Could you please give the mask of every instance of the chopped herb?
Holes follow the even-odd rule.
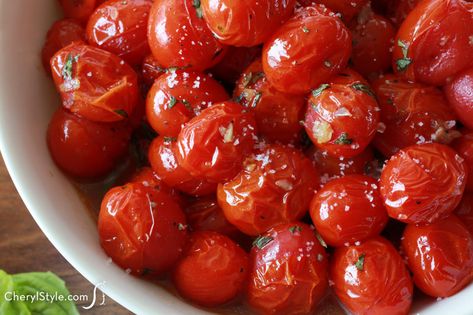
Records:
[[[405,71],[410,64],[412,63],[412,59],[408,57],[407,58],[408,52],[408,48],[407,44],[402,41],[403,40],[398,40],[398,45],[401,49],[402,50],[403,58],[401,58],[396,61],[397,69],[399,71]]]
[[[177,103],[177,99],[173,96],[171,96],[168,107],[169,109],[173,108],[176,104]]]
[[[165,136],[164,138],[164,142],[169,143],[169,142],[173,142],[177,141],[177,138],[173,137],[171,137]]]
[[[185,108],[191,111],[193,110],[191,105],[190,102],[184,99],[180,101],[185,105],[183,106],[187,107]]]
[[[297,233],[295,232],[300,232],[302,231],[302,227],[295,225],[297,226],[293,226],[289,228],[289,231],[293,234]]]
[[[351,86],[351,87],[356,90],[363,92],[374,98],[376,98],[375,94],[374,93],[369,86],[366,85],[361,83],[356,83]]]
[[[64,80],[72,80],[73,64],[77,62],[79,57],[78,55],[74,56],[70,53],[69,53],[66,59],[66,61],[62,70],[62,76]]]
[[[252,245],[257,247],[260,249],[262,249],[263,248],[273,240],[273,238],[269,236],[259,236],[253,241]]]
[[[177,227],[178,225],[178,230],[181,231],[182,231],[186,230],[186,226],[184,224],[180,223],[178,223]]]
[[[308,33],[311,31],[305,26],[303,26],[302,29],[304,33]]]
[[[251,107],[254,108],[257,106],[262,96],[262,93],[260,92],[258,92],[254,97],[251,104]]]
[[[364,253],[360,255],[356,263],[355,264],[356,268],[361,271],[363,270],[364,266],[365,255]]]
[[[242,83],[245,88],[250,84],[254,84],[255,83],[260,79],[264,77],[264,73],[263,72],[259,72],[255,73],[251,72],[247,74],[244,74]]]
[[[202,18],[203,16],[203,14],[201,6],[201,1],[199,0],[193,0],[193,6],[196,10],[196,13],[198,18]]]
[[[325,248],[327,248],[328,247],[326,243],[319,233],[316,232],[315,234],[320,244]]]
[[[324,90],[330,87],[330,85],[328,84],[322,84],[317,88],[318,89],[312,90],[312,94],[314,97],[318,97]]]
[[[128,118],[129,117],[127,112],[125,110],[121,109],[116,109],[118,110],[114,110],[114,112],[121,116],[125,118]]]
[[[348,134],[344,132],[342,133],[341,133],[339,137],[334,141],[335,144],[344,145],[349,145],[353,143],[353,140],[349,138]]]
[[[244,92],[243,92],[233,100],[236,102],[239,103],[241,103],[241,102],[244,98]]]

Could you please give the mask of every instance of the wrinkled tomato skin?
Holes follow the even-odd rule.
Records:
[[[262,59],[264,72],[268,80],[277,90],[292,94],[306,94],[326,81],[333,75],[346,67],[351,53],[351,37],[350,33],[341,20],[334,16],[332,12],[321,6],[311,6],[302,9],[274,33],[264,45]]]
[[[86,31],[88,43],[108,51],[118,56],[123,59],[131,65],[138,65],[150,51],[147,41],[147,26],[148,18],[152,3],[152,0],[109,0],[97,8],[88,20]]]
[[[303,119],[306,105],[305,96],[293,95],[281,92],[275,89],[268,81],[263,71],[261,61],[258,59],[251,64],[244,72],[238,81],[234,94],[234,98],[238,99],[241,104],[254,112],[259,133],[266,139],[271,142],[292,143],[299,139],[302,128],[300,121]]]
[[[104,50],[80,43],[74,43],[58,51],[51,60],[51,65],[54,81],[62,99],[63,106],[72,112],[87,119],[98,122],[111,122],[123,120],[132,114],[139,101],[139,94],[137,76],[134,70],[118,57]]]
[[[342,157],[351,158],[363,152],[375,135],[379,121],[379,108],[375,97],[366,81],[357,73],[347,68],[341,74],[333,76],[327,85],[323,85],[318,89],[324,89],[319,93],[313,92],[309,98],[304,123],[307,134],[315,146],[335,157]]]
[[[189,243],[181,259],[175,268],[173,276],[174,282],[178,291],[183,297],[196,303],[208,307],[222,305],[232,300],[242,292],[246,283],[249,266],[249,261],[248,254],[229,238],[219,233],[208,231],[194,232],[190,237]]]
[[[407,258],[408,265],[413,274],[414,282],[418,288],[428,295],[435,297],[447,297],[456,293],[472,281],[473,277],[473,236],[456,216],[453,215],[430,225],[420,226],[412,225],[408,225],[405,230],[403,236],[402,245],[403,251]]]
[[[464,194],[462,199],[459,205],[456,209],[454,213],[462,222],[472,235],[473,235],[473,194],[470,192],[468,192]]]
[[[184,70],[177,70],[175,71],[169,71],[158,78],[151,88],[148,94],[146,104],[146,114],[148,121],[155,131],[162,136],[177,137],[183,125],[198,114],[204,109],[213,104],[225,101],[230,98],[224,88],[215,80],[204,73]]]
[[[292,0],[285,1],[281,0],[259,1],[255,0],[245,1],[219,0],[202,0],[201,2],[204,18],[216,38],[221,42],[227,45],[242,47],[251,47],[265,42],[270,35],[286,20],[293,14],[296,1]]]
[[[166,69],[158,63],[155,59],[152,54],[148,54],[144,59],[141,68],[141,75],[142,79],[147,86],[149,87],[153,85],[154,81],[160,77],[162,75],[166,73]]]
[[[69,175],[80,178],[96,178],[106,174],[112,170],[117,164],[122,156],[127,152],[131,131],[130,126],[126,123],[95,123],[68,112],[64,108],[59,108],[55,113],[50,121],[47,133],[47,142],[50,153],[57,166]]]
[[[157,137],[151,144],[149,148],[148,158],[153,169],[162,180],[164,182],[169,186],[177,189],[190,195],[197,196],[207,195],[215,192],[216,190],[217,184],[208,182],[208,181],[200,178],[196,178],[183,169],[177,160],[176,155],[178,154],[175,139],[168,139],[164,137]]]
[[[317,230],[327,244],[338,247],[357,242],[362,241],[379,234],[385,226],[388,220],[388,216],[384,207],[382,198],[378,190],[378,184],[376,180],[370,177],[362,175],[348,175],[338,179],[334,179],[317,192],[312,201],[310,207],[310,214],[313,222]]]
[[[458,73],[473,65],[473,45],[471,39],[473,32],[473,4],[464,0],[432,0],[419,3],[409,14],[401,26],[396,36],[393,54],[393,66],[394,70],[408,80],[422,82],[427,84],[440,86],[452,79]]]
[[[243,106],[233,102],[229,101],[216,104],[208,108],[203,110],[200,115],[193,118],[182,128],[177,140],[178,151],[177,158],[178,163],[186,170],[194,176],[201,177],[214,182],[223,182],[231,179],[240,171],[244,158],[252,152],[255,142],[257,132],[255,119],[253,114],[246,111]]]
[[[428,142],[450,143],[459,134],[455,127],[456,118],[442,92],[436,88],[422,84],[404,81],[398,76],[388,74],[373,83],[373,89],[377,95],[378,103],[381,109],[381,120],[383,128],[379,130],[372,143],[385,157],[389,157],[408,146]]]
[[[473,129],[473,67],[460,74],[453,80],[444,87],[444,91],[449,103],[458,115],[458,119],[468,128]]]
[[[65,47],[75,41],[85,41],[85,31],[82,25],[77,21],[73,19],[62,19],[53,23],[47,33],[45,42],[42,49],[42,62],[45,69],[50,75],[51,72],[50,61],[53,56],[61,49]]]
[[[85,23],[94,10],[97,5],[105,0],[58,0],[63,10],[64,14],[67,18],[72,18],[76,19],[81,22]]]
[[[248,303],[261,314],[282,314],[286,315],[299,314],[309,314],[313,313],[321,299],[325,296],[328,286],[328,259],[324,249],[319,242],[310,226],[303,223],[288,223],[276,227],[270,230],[263,235],[270,242],[261,248],[254,246],[251,252],[251,256],[249,284],[247,291]]]
[[[234,225],[244,233],[253,236],[263,233],[272,227],[282,223],[293,222],[303,217],[307,210],[314,193],[318,186],[318,174],[308,158],[296,150],[280,145],[271,145],[247,158],[244,163],[243,170],[232,180],[218,186],[217,193],[218,201],[228,221]]]
[[[147,187],[140,183],[135,182],[110,189],[103,198],[98,220],[98,228],[101,246],[117,265],[124,269],[129,269],[134,275],[160,275],[171,268],[180,257],[187,240],[186,221],[185,215],[178,204],[168,195],[152,187]]]
[[[220,43],[212,34],[205,22],[203,18],[199,18],[197,10],[193,5],[194,1],[192,0],[177,1],[173,0],[155,0],[150,13],[148,28],[148,41],[153,55],[157,62],[166,68],[177,67],[201,71],[209,68],[218,63],[223,57],[226,51],[226,46]]]
[[[362,243],[358,246],[343,247],[337,248],[331,261],[330,276],[334,284],[332,288],[338,298],[349,311],[354,314],[373,315],[377,314],[390,315],[403,315],[408,314],[412,302],[413,288],[413,283],[404,262],[398,252],[391,243],[381,237],[374,237]],[[356,266],[357,261],[360,268]],[[362,260],[359,258],[364,255]]]
[[[469,131],[461,137],[455,140],[452,144],[453,147],[460,156],[464,159],[468,169],[468,174],[469,174],[466,185],[466,190],[473,192],[473,132]]]
[[[439,144],[431,143],[411,146],[400,151],[387,162],[382,172],[380,180],[380,191],[390,217],[406,223],[417,224],[423,224],[432,223],[451,213],[459,203],[466,186],[468,171],[465,161],[450,147]]]
[[[368,0],[317,0],[319,1],[311,0],[299,0],[299,3],[304,6],[310,6],[316,3],[323,5],[335,12],[340,14],[343,21],[346,23],[351,22],[352,18],[356,16],[368,2]]]

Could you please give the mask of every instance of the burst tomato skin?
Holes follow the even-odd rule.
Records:
[[[219,62],[225,54],[226,47],[222,44],[214,37],[203,19],[193,5],[194,0],[174,1],[176,0],[155,0],[151,9],[148,27],[148,41],[153,55],[157,62],[166,68],[175,67],[190,69],[198,71],[202,71],[211,67]]]
[[[105,0],[58,0],[64,12],[64,15],[68,18],[73,18],[85,23],[94,10],[97,5]]]
[[[92,121],[103,122],[111,122],[123,120],[132,114],[139,101],[139,94],[137,76],[134,70],[118,57],[104,50],[76,42],[58,51],[51,60],[51,65],[54,81],[62,99],[63,106],[74,113]]]
[[[283,0],[258,1],[254,0],[246,1],[218,0],[201,0],[202,11],[207,24],[217,39],[226,45],[250,47],[263,43],[271,34],[278,27],[293,14],[296,0],[281,1]]]
[[[451,79],[458,73],[473,65],[473,45],[470,37],[473,32],[473,4],[464,0],[430,0],[419,3],[409,14],[401,26],[396,36],[393,54],[393,67],[396,72],[408,80],[422,82],[433,85],[443,85]]]
[[[409,225],[405,229],[402,242],[402,247],[407,259],[408,265],[414,276],[414,281],[417,287],[427,294],[434,297],[447,297],[456,293],[472,281],[473,277],[473,236],[456,216],[452,215],[433,224],[423,226]]]
[[[49,150],[53,159],[58,167],[68,174],[80,178],[96,178],[106,174],[112,170],[120,159],[127,151],[130,138],[131,130],[130,126],[126,123],[122,122],[116,123],[96,123],[85,119],[71,113],[60,107],[53,116],[50,122],[47,133],[47,141]]]
[[[262,59],[264,72],[269,82],[278,90],[292,94],[306,94],[312,89],[317,87],[346,66],[351,52],[351,36],[349,31],[337,17],[333,16],[333,12],[321,6],[311,6],[302,9],[275,32],[264,45]]]
[[[242,105],[254,112],[259,133],[266,139],[273,142],[289,143],[294,142],[300,138],[300,133],[302,129],[300,122],[303,118],[306,105],[305,96],[293,95],[281,92],[275,89],[268,81],[263,71],[261,60],[257,59],[244,72],[238,81],[234,94],[234,98],[237,98]]]
[[[206,74],[199,72],[183,70],[178,70],[174,71],[169,71],[158,78],[153,85],[147,96],[146,107],[146,114],[148,121],[155,131],[162,136],[177,137],[183,125],[210,105],[228,100],[229,96],[223,87],[215,80]]]
[[[327,83],[314,90],[309,98],[304,124],[307,134],[316,147],[327,152],[331,155],[337,157],[353,157],[363,152],[375,135],[379,121],[379,108],[375,97],[368,84],[359,74],[352,70],[348,69],[335,76]]]
[[[181,259],[174,270],[173,277],[174,282],[179,293],[184,297],[198,304],[205,306],[216,306],[224,304],[234,299],[243,290],[246,283],[249,266],[249,261],[248,254],[229,238],[219,233],[208,231],[194,232],[190,237],[189,243]]]
[[[473,194],[470,192],[466,192],[463,196],[461,201],[459,205],[456,209],[454,213],[462,222],[472,235],[473,235]]]
[[[246,234],[255,236],[264,232],[270,228],[279,224],[296,221],[306,213],[315,190],[318,186],[318,176],[317,172],[309,160],[296,150],[280,145],[270,145],[246,159],[242,171],[231,180],[219,185],[217,191],[218,201],[227,219],[241,231]]]
[[[152,0],[129,0],[125,1],[119,0],[109,0],[97,8],[89,18],[86,30],[87,34],[87,39],[90,44],[108,51],[116,55],[132,65],[137,65],[141,63],[144,58],[149,52],[149,46],[147,42],[147,25],[149,12],[152,4]]]
[[[407,314],[412,303],[413,283],[406,267],[400,255],[390,242],[381,237],[374,237],[362,243],[358,246],[341,247],[337,248],[332,259],[330,269],[330,276],[334,284],[332,288],[339,299],[349,311],[355,314],[371,315],[378,314],[400,315]]]
[[[321,4],[333,11],[340,14],[342,19],[345,23],[349,23],[362,9],[368,2],[367,0],[321,0],[317,1],[311,0],[299,0],[299,3],[304,6],[310,6],[316,3]]]
[[[469,174],[466,185],[466,191],[473,191],[473,132],[469,131],[452,143],[453,148],[457,151],[460,156],[464,159],[468,169],[468,174]]]
[[[382,172],[380,180],[380,191],[390,217],[406,223],[417,224],[423,224],[432,223],[451,213],[459,203],[466,186],[468,171],[465,161],[453,150],[449,147],[441,144],[430,143],[411,146],[400,151],[387,162]]]
[[[324,249],[319,242],[310,226],[298,222],[280,225],[266,232],[263,236],[266,241],[262,243],[257,241],[251,252],[249,284],[247,292],[249,305],[263,314],[308,314],[313,313],[321,299],[325,296],[328,285],[328,260]]]
[[[255,119],[253,114],[248,112],[240,105],[230,101],[220,103],[216,104],[202,111],[200,115],[193,118],[182,128],[177,140],[178,151],[177,158],[178,163],[193,176],[201,177],[214,182],[223,182],[231,179],[240,171],[242,163],[245,157],[253,151],[257,132]]]
[[[460,74],[444,87],[444,91],[449,103],[458,115],[458,119],[468,128],[473,129],[473,67]]]
[[[331,181],[318,191],[312,200],[310,207],[310,214],[313,222],[317,230],[327,244],[337,247],[365,240],[379,234],[385,226],[388,220],[388,216],[384,207],[382,198],[378,190],[378,184],[376,180],[368,176],[360,175],[349,175]]]
[[[160,275],[171,268],[181,255],[187,240],[186,221],[185,216],[178,204],[168,195],[152,187],[147,187],[140,183],[134,182],[109,190],[102,201],[98,222],[98,228],[101,245],[109,257],[123,269],[128,269],[135,275],[153,274]]]

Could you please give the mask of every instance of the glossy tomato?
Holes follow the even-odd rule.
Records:
[[[299,0],[299,3],[304,6],[308,6],[316,4],[321,4],[334,11],[340,14],[343,21],[346,23],[350,22],[351,19],[357,15],[368,2],[368,0],[316,0],[318,1],[312,0]]]
[[[398,1],[393,1],[394,5],[392,6],[393,8],[391,16],[391,19],[395,22],[397,26],[400,26],[405,19],[406,19],[408,15],[415,7],[422,0],[396,0]]]
[[[459,203],[465,188],[467,179],[467,166],[464,160],[452,149],[444,145],[431,143],[411,146],[400,151],[389,160],[382,171],[380,182],[380,191],[390,217],[406,223],[422,224],[435,222],[453,211]]]
[[[142,65],[141,72],[141,76],[144,82],[148,87],[152,85],[157,78],[158,78],[165,73],[166,73],[166,69],[158,63],[152,54],[148,54],[144,59]]]
[[[465,226],[470,232],[473,236],[473,194],[470,192],[466,192],[463,196],[463,197],[459,205],[456,209],[454,213],[462,222]]]
[[[458,116],[458,119],[466,126],[471,129],[473,129],[473,67],[461,73],[445,86],[444,90],[450,105],[454,109]]]
[[[303,217],[307,211],[315,190],[318,186],[318,175],[311,163],[304,155],[296,150],[280,145],[270,145],[245,160],[243,169],[238,175],[228,182],[219,185],[217,192],[218,201],[227,219],[244,233],[250,235],[257,235],[263,233],[272,227],[281,223],[293,222]]]
[[[333,12],[322,6],[310,6],[300,10],[271,36],[264,46],[262,59],[264,72],[269,82],[280,91],[292,94],[304,94],[328,80],[330,76],[340,71],[347,65],[351,51],[351,34],[340,19],[334,16]]]
[[[204,73],[184,70],[172,70],[161,76],[156,80],[148,94],[146,104],[146,115],[150,124],[156,132],[163,136],[177,137],[183,125],[198,114],[204,109],[213,104],[225,101],[230,98],[223,87],[211,77]]]
[[[148,41],[153,55],[157,62],[167,68],[172,67],[188,68],[201,71],[211,67],[219,62],[225,53],[226,47],[216,39],[208,28],[202,16],[202,9],[200,6],[200,1],[192,0],[174,1],[176,0],[154,0],[150,15],[148,27]]]
[[[434,297],[447,297],[456,293],[468,284],[473,280],[473,237],[466,228],[456,216],[452,215],[433,224],[423,226],[409,225],[405,229],[402,242],[403,251],[406,256],[409,267],[413,273],[415,285],[425,293]]]
[[[189,244],[182,258],[177,265],[174,271],[174,282],[179,293],[184,297],[198,304],[206,306],[215,306],[224,304],[232,300],[243,290],[246,283],[249,266],[248,254],[233,241],[227,237],[215,232],[203,231],[193,233],[190,238]]]
[[[64,15],[69,18],[73,18],[85,23],[94,10],[97,5],[105,0],[58,0],[64,12]]]
[[[376,237],[363,242],[360,246],[340,247],[335,251],[330,268],[330,276],[334,284],[333,289],[338,298],[351,313],[363,315],[373,314],[408,314],[412,301],[413,283],[403,260],[391,243],[380,237]]]
[[[309,137],[318,148],[336,157],[352,157],[363,152],[375,135],[379,121],[379,108],[374,94],[366,81],[357,73],[348,68],[311,92],[305,117],[305,128]]]
[[[80,43],[74,43],[57,52],[51,60],[51,66],[56,87],[61,95],[63,106],[72,112],[92,121],[103,122],[119,121],[127,118],[131,115],[139,100],[139,93],[137,83],[137,76],[134,70],[118,57],[104,50]]]
[[[468,131],[461,137],[457,139],[453,142],[453,147],[465,161],[468,169],[468,178],[466,186],[466,190],[473,192],[473,132]]]
[[[50,153],[56,164],[66,173],[73,176],[83,178],[95,178],[106,174],[112,170],[120,159],[127,152],[131,131],[129,124],[123,122],[115,123],[96,123],[85,119],[71,113],[60,107],[53,116],[50,122],[47,133],[47,141]]]

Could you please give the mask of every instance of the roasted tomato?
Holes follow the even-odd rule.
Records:
[[[414,276],[414,282],[418,288],[428,295],[435,297],[447,297],[453,295],[459,291],[473,280],[473,237],[459,219],[456,216],[452,215],[433,224],[423,226],[409,225],[405,229],[402,242],[403,251],[407,258],[408,265]]]
[[[454,109],[458,116],[458,119],[466,126],[471,129],[473,129],[473,67],[460,74],[451,82],[447,84],[444,88],[444,90],[450,105]]]
[[[302,223],[290,223],[277,226],[256,239],[251,254],[251,261],[249,285],[247,292],[249,304],[263,314],[282,314],[286,315],[297,314],[311,314],[325,295],[328,285],[328,260],[324,250],[311,227]]]
[[[260,152],[256,153],[245,160],[243,170],[233,179],[219,186],[217,192],[218,201],[227,219],[244,233],[250,235],[257,235],[266,231],[270,228],[281,223],[293,222],[303,217],[308,209],[315,190],[318,186],[318,175],[311,163],[304,155],[296,150],[280,145],[269,145]]]
[[[112,170],[120,159],[127,152],[131,131],[129,124],[123,122],[115,123],[96,123],[82,118],[70,113],[61,107],[56,112],[52,118],[47,131],[47,142],[52,157],[58,167],[68,174],[76,177],[85,178],[95,178],[106,174]]]
[[[379,120],[379,108],[374,94],[364,79],[354,71],[347,69],[313,91],[309,99],[305,120],[305,129],[312,142],[320,149],[336,157],[352,157],[364,151],[377,132]]]
[[[315,3],[323,5],[332,10],[340,14],[343,21],[346,23],[350,22],[351,19],[357,15],[368,2],[368,0],[300,0],[298,1],[302,6],[307,6],[314,5]]]
[[[118,265],[136,275],[159,275],[171,268],[179,258],[187,241],[186,220],[185,215],[178,204],[168,195],[152,187],[147,187],[140,183],[135,182],[110,189],[103,199],[98,220],[98,228],[101,245],[107,254]]]
[[[322,188],[314,197],[310,206],[310,214],[313,222],[317,230],[327,244],[338,247],[356,243],[377,235],[382,231],[388,220],[388,216],[384,207],[382,198],[378,190],[378,185],[376,180],[370,177],[362,175],[349,175],[331,181]]]
[[[204,73],[184,70],[172,70],[161,76],[156,80],[148,94],[146,105],[146,113],[148,121],[155,131],[164,136],[177,137],[183,125],[198,114],[204,109],[213,104],[225,101],[230,98],[223,87],[211,77]]]
[[[141,77],[147,86],[151,86],[157,78],[166,73],[166,69],[159,64],[155,59],[151,53],[144,58],[141,69]]]
[[[303,118],[305,110],[306,101],[304,96],[293,95],[278,91],[269,83],[263,71],[261,61],[258,59],[247,68],[238,81],[234,93],[234,97],[244,106],[255,113],[256,121],[260,135],[270,141],[278,141],[284,143],[294,142],[299,139],[302,127],[300,122]]]
[[[63,106],[72,112],[90,120],[100,122],[110,122],[122,120],[129,117],[139,102],[139,93],[136,74],[134,70],[118,57],[104,50],[80,43],[74,43],[57,52],[51,60],[51,66],[54,80],[57,88],[61,95]]]
[[[157,137],[151,144],[149,150],[148,158],[153,169],[162,180],[164,182],[169,186],[191,195],[197,196],[210,194],[216,191],[217,184],[213,183],[210,183],[206,180],[194,177],[181,167],[176,158],[177,152],[176,138],[162,137]]]
[[[470,232],[473,236],[473,194],[469,192],[468,192],[464,194],[462,199],[459,205],[456,209],[454,213],[462,222],[465,226]]]
[[[403,260],[391,243],[380,237],[376,237],[363,242],[360,246],[340,247],[335,251],[330,268],[330,277],[334,284],[332,288],[339,299],[352,314],[407,314],[412,303],[413,283]]]
[[[393,54],[393,69],[408,80],[418,81],[434,85],[443,85],[456,74],[473,65],[473,41],[471,35],[473,31],[473,3],[465,0],[426,0],[418,4],[409,14],[401,26],[396,36]]]
[[[219,41],[225,44],[239,47],[243,46],[248,47],[254,46],[262,43],[286,20],[293,14],[296,0],[282,0],[258,1],[254,0],[246,1],[218,0],[201,0],[203,16],[214,35]]]
[[[292,94],[304,94],[328,80],[330,76],[340,71],[347,65],[351,51],[351,34],[340,19],[334,16],[331,11],[322,6],[309,6],[301,10],[274,33],[264,46],[262,59],[264,72],[269,82],[280,91]]]
[[[380,182],[380,191],[390,217],[406,223],[422,224],[431,223],[451,213],[459,203],[465,188],[467,179],[467,166],[464,160],[453,150],[447,146],[431,143],[411,146],[400,151],[389,160],[382,171]]]
[[[58,0],[63,10],[65,16],[69,18],[73,18],[78,20],[82,22],[86,22],[91,14],[92,14],[95,8],[99,3],[104,2],[104,0]]]
[[[192,0],[184,0],[180,1],[170,0],[154,0],[150,15],[148,27],[148,39],[151,50],[157,62],[167,68],[172,67],[190,68],[199,71],[201,71],[211,67],[219,62],[225,53],[226,47],[217,40],[212,34],[202,17],[202,9],[200,6],[200,1]]]
[[[77,21],[73,19],[62,19],[55,22],[50,28],[47,33],[45,42],[42,49],[42,62],[44,67],[48,73],[51,73],[50,61],[56,52],[70,44],[75,41],[85,41],[85,31],[81,24]]]
[[[391,5],[392,8],[390,16],[391,18],[397,26],[400,26],[409,14],[421,0],[394,0],[391,2],[395,5]]]
[[[427,142],[437,142],[447,144],[460,135],[458,131],[454,128],[456,123],[454,115],[441,91],[435,88],[422,84],[404,81],[397,76],[393,75],[386,75],[373,83],[373,89],[376,93],[381,110],[381,123],[373,142],[374,146],[387,157],[389,157],[405,147],[416,144],[421,144]]]
[[[468,169],[468,174],[469,174],[466,186],[466,190],[473,192],[473,132],[469,131],[461,137],[457,139],[453,142],[453,147],[465,161]]]
[[[188,246],[174,271],[173,279],[178,291],[183,297],[203,306],[215,306],[224,304],[232,300],[243,290],[246,283],[249,266],[249,261],[248,254],[233,241],[227,237],[218,233],[209,231],[194,232],[190,238]]]
[[[247,112],[244,107],[236,103],[228,101],[214,105],[202,111],[200,115],[190,120],[182,129],[179,135],[177,143],[179,152],[177,156],[177,160],[180,165],[194,176],[202,177],[215,182],[220,182],[229,180],[235,176],[240,171],[244,158],[251,153],[255,144],[256,136],[256,123],[253,114]]]
[[[152,0],[109,0],[97,8],[88,20],[87,29],[87,39],[89,43],[108,51],[122,58],[132,65],[137,65],[141,63],[144,58],[149,52],[149,48],[147,40],[147,28],[148,18],[152,3]]]

